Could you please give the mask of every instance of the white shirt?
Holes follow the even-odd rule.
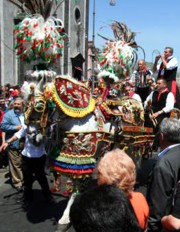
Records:
[[[175,101],[174,96],[172,92],[169,92],[166,99],[166,104],[164,108],[162,110],[166,113],[172,112],[171,111],[174,107],[174,103]],[[151,102],[152,102],[152,98],[154,91],[152,91],[148,97],[147,97],[145,102],[144,103],[144,108],[146,109],[148,103]]]
[[[178,66],[178,62],[176,58],[172,56],[170,57],[168,57],[169,62],[167,62],[166,69],[167,70],[172,70]],[[164,69],[162,69],[160,74],[163,75],[164,75]],[[157,67],[157,72],[160,68],[160,64],[161,65],[160,63]]]
[[[24,125],[23,126],[19,131],[15,133],[15,136],[19,139],[23,137],[27,138],[25,140],[24,150],[23,148],[22,155],[23,155],[30,158],[38,158],[48,153],[46,153],[46,152],[44,143],[43,142],[40,146],[36,146],[31,143],[30,143],[29,139],[27,135],[27,127],[28,126]]]
[[[142,103],[141,97],[137,94],[135,92],[132,97],[134,99]]]

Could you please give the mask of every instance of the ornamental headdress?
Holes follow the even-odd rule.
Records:
[[[144,50],[135,42],[135,37],[136,33],[132,32],[127,26],[126,24],[115,21],[110,25],[114,34],[115,40],[109,39],[99,34],[98,35],[107,40],[107,41],[101,53],[99,53],[98,58],[101,69],[110,70],[117,76],[121,79],[126,77],[130,75],[135,66],[137,62],[137,54],[136,49],[141,48],[145,56]]]
[[[64,26],[62,21],[50,15],[53,6],[54,0],[41,0],[37,1],[33,0],[9,0],[20,8],[25,12],[26,16],[19,24],[15,25],[14,30],[15,37],[16,43],[15,48],[17,52],[17,57],[24,61],[29,62],[36,61],[39,63],[45,63],[50,64],[56,62],[58,58],[62,55],[63,41],[66,36],[64,32],[63,26]]]
[[[64,25],[62,21],[54,16],[55,13],[51,14],[52,9],[55,9],[55,12],[60,5],[64,0],[57,4],[58,1],[52,0],[9,0],[13,3],[20,8],[25,16],[19,24],[15,25],[14,30],[15,40],[16,44],[15,45],[16,53],[18,58],[25,62],[31,63],[33,66],[33,70],[29,70],[25,75],[26,79],[22,87],[21,91],[27,103],[25,111],[25,117],[27,124],[33,123],[35,121],[40,123],[40,128],[43,128],[43,135],[44,133],[44,128],[46,127],[48,115],[47,103],[52,106],[53,104],[53,100],[51,95],[52,81],[56,75],[55,71],[48,70],[51,64],[55,63],[60,56],[61,58],[63,47],[63,41],[67,36],[64,31]]]

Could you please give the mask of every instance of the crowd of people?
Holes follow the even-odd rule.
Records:
[[[142,231],[152,232],[161,231],[176,231],[180,230],[180,214],[179,210],[180,182],[180,161],[179,157],[180,141],[180,120],[177,118],[171,118],[170,113],[175,107],[179,109],[179,92],[176,81],[177,67],[177,61],[173,56],[173,49],[170,47],[166,47],[164,53],[156,57],[153,70],[148,70],[144,60],[138,60],[138,69],[133,73],[132,77],[126,80],[124,90],[124,94],[137,100],[142,102],[145,110],[145,126],[154,128],[157,145],[160,149],[158,156],[158,160],[154,167],[150,176],[146,195],[135,191],[136,175],[136,166],[132,159],[123,151],[119,149],[115,149],[105,154],[100,160],[97,166],[97,184],[93,187],[77,195],[74,199],[70,208],[69,219],[76,232],[84,232],[125,231],[129,232]],[[35,176],[39,183],[46,201],[50,203],[54,202],[51,193],[45,173],[45,166],[47,154],[44,141],[37,146],[31,143],[30,139],[27,133],[28,128],[24,121],[23,106],[23,100],[21,96],[20,89],[16,87],[7,86],[6,88],[0,88],[0,137],[1,141],[0,154],[0,170],[8,165],[11,178],[11,183],[18,193],[23,193],[23,202],[29,202],[33,201],[33,192],[32,187]],[[158,70],[157,78],[152,75]],[[161,58],[162,61],[158,68],[158,62]],[[58,231],[67,231],[61,227]]]
[[[1,144],[0,148],[1,158],[0,169],[1,171],[9,169],[10,178],[12,187],[17,190],[17,202],[22,202],[25,206],[33,200],[33,192],[32,188],[35,177],[42,188],[42,192],[45,198],[46,202],[50,203],[54,201],[53,197],[52,197],[47,178],[45,173],[45,169],[47,153],[45,147],[45,141],[41,141],[43,142],[37,146],[33,144],[30,140],[31,136],[26,132],[31,129],[25,123],[24,110],[24,100],[21,94],[21,91],[17,89],[9,88],[9,95],[5,95],[8,93],[2,91],[1,96],[1,103],[0,107],[1,119],[1,125],[0,129],[1,135]],[[29,134],[33,134],[33,131],[29,131]]]

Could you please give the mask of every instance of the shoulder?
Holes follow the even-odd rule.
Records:
[[[8,118],[12,116],[13,114],[14,116],[14,110],[12,109],[7,111],[6,111],[4,115],[4,118]]]
[[[178,61],[177,60],[177,58],[173,56],[172,56],[170,60]]]
[[[137,206],[138,207],[140,205],[148,208],[148,204],[146,199],[144,195],[140,192],[133,192],[130,198],[129,199],[132,205],[135,207]]]
[[[161,168],[165,170],[163,171],[167,170],[166,166],[180,165],[180,161],[179,156],[180,145],[179,145],[175,147],[170,149],[167,153],[162,156],[163,157],[159,159],[155,167],[155,169],[158,169]]]
[[[168,92],[168,96],[174,97],[173,93],[172,92]]]
[[[154,73],[150,70],[146,70],[146,74],[148,75],[152,75]]]
[[[129,199],[136,200],[145,200],[146,202],[146,199],[144,195],[140,192],[132,192],[131,198]]]

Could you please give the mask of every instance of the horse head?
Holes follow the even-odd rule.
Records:
[[[29,71],[27,75],[26,76],[26,80],[23,85],[21,89],[21,91],[25,100],[25,107],[24,109],[25,121],[28,127],[29,133],[29,137],[30,139],[33,143],[35,145],[41,144],[45,136],[45,129],[47,125],[49,112],[49,105],[48,105],[50,98],[48,94],[51,88],[53,77],[55,76],[55,72],[46,70],[43,70],[39,71]],[[36,131],[35,135],[34,131]],[[45,91],[46,88],[46,93]]]

